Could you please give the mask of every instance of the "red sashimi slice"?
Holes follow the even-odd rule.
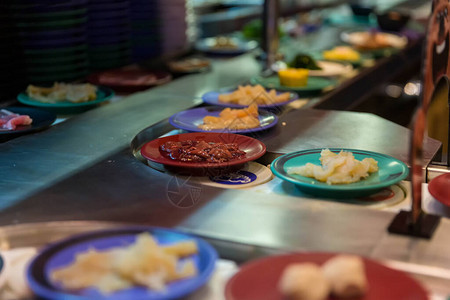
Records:
[[[32,119],[27,115],[18,115],[20,116],[16,116],[6,122],[6,124],[3,124],[3,128],[11,130],[15,130],[17,126],[23,125],[21,126],[29,125],[32,123]]]

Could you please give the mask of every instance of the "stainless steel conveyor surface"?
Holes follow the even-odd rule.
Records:
[[[217,242],[220,255],[230,257],[241,249],[271,249],[275,252],[297,250],[350,252],[370,257],[450,270],[450,235],[450,220],[443,219],[433,239],[429,241],[387,234],[386,228],[394,216],[394,212],[378,211],[353,205],[294,196],[265,194],[252,191],[230,190],[196,185],[188,180],[179,182],[176,177],[154,170],[135,157],[130,144],[135,136],[143,132],[154,138],[170,130],[167,119],[170,115],[200,103],[200,95],[205,92],[242,83],[261,71],[259,64],[252,59],[252,53],[231,59],[215,59],[212,72],[183,77],[163,86],[129,96],[118,102],[106,105],[72,118],[43,132],[21,137],[0,145],[0,226],[37,222],[85,220],[123,222],[173,227],[202,236]],[[400,137],[404,147],[406,131],[397,128],[390,134],[394,142]],[[349,113],[329,113],[333,118],[343,116],[343,125]],[[432,142],[429,160],[439,146]],[[298,125],[302,122],[312,122],[307,118],[299,118]]]

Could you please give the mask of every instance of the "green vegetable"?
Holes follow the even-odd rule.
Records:
[[[321,70],[321,69],[317,64],[315,60],[310,56],[305,54],[297,54],[293,60],[288,64],[289,67],[294,68],[302,68],[312,70]]]
[[[261,19],[255,19],[245,24],[242,29],[242,33],[244,37],[244,38],[248,39],[261,40],[262,38],[262,29],[263,25]],[[280,27],[278,27],[278,33],[280,38],[284,36],[285,35],[283,31],[282,31]]]

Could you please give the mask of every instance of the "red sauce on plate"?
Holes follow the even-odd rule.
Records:
[[[187,140],[181,142],[169,141],[160,146],[160,151],[167,157],[171,159],[186,162],[205,162],[218,163],[225,162],[245,157],[246,153],[240,150],[236,143],[231,143],[227,144],[220,142],[207,142],[202,140],[198,141],[194,140]]]

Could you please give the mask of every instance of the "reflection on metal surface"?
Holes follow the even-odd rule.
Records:
[[[177,176],[173,176],[167,183],[167,197],[170,203],[176,207],[182,209],[186,208],[190,208],[196,205],[199,201],[202,188],[199,184],[192,180],[190,176],[183,178]]]
[[[385,89],[385,93],[389,96],[393,98],[399,98],[402,94],[402,88],[400,86],[396,85],[388,85]]]

